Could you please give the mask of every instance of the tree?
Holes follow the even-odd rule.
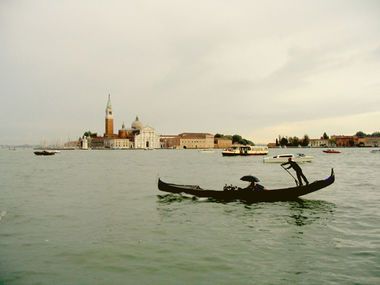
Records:
[[[242,141],[242,137],[240,135],[236,135],[236,134],[232,136],[232,143],[240,143]]]
[[[310,142],[309,136],[306,134],[305,134],[301,142],[301,146],[308,146]],[[326,134],[325,132],[324,135]]]
[[[367,136],[364,132],[360,131],[359,131],[354,135],[360,138],[363,138]]]
[[[217,138],[221,138],[225,136],[222,134],[217,133],[217,135],[216,133],[214,137]]]
[[[380,137],[380,132],[375,132],[370,135],[373,137]]]
[[[329,139],[329,137],[326,133],[325,131],[323,134],[323,139]]]
[[[288,141],[288,144],[291,146],[298,146],[300,142],[299,143],[299,138],[295,136],[294,137],[290,137]]]
[[[288,139],[284,137],[282,139],[281,137],[280,144],[282,146],[287,146],[288,144]]]

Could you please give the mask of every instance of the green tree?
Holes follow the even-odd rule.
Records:
[[[329,139],[329,137],[326,133],[325,131],[323,134],[323,139]]]
[[[308,135],[306,134],[305,134],[301,142],[301,146],[308,146],[310,142],[310,139]],[[324,135],[326,134],[325,132]]]
[[[83,135],[83,136],[90,137],[96,137],[97,135],[97,133],[93,133],[89,130],[90,131],[86,131]]]
[[[288,139],[284,137],[282,137],[280,141],[280,145],[283,146],[287,146],[288,144]]]
[[[298,137],[294,136],[295,137],[290,137],[289,140],[289,144],[292,146],[298,146],[300,143],[300,141]]]
[[[354,135],[360,138],[363,138],[367,136],[364,132],[360,131],[359,131]]]
[[[380,132],[375,132],[370,135],[373,137],[380,137]]]
[[[232,136],[232,143],[240,143],[242,141],[242,137],[240,135],[236,135],[236,134]]]

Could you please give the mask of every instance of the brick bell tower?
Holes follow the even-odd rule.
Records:
[[[111,104],[110,93],[108,96],[108,100],[106,108],[105,125],[105,132],[104,137],[111,138],[109,137],[113,137],[113,119],[112,108]]]

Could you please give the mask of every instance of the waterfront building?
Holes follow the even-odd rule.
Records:
[[[178,135],[161,135],[160,138],[160,142],[161,148],[173,149],[178,148],[179,148],[179,139]]]
[[[89,147],[92,149],[103,149],[105,146],[105,139],[106,138],[97,136],[95,137],[90,137],[88,140]]]
[[[214,148],[214,135],[207,133],[182,133],[178,135],[179,139],[179,148],[190,149],[203,149]]]
[[[134,140],[134,148],[141,149],[153,149],[160,148],[160,137],[155,131],[152,127],[146,126],[140,129],[139,133],[135,135]]]
[[[357,146],[362,147],[379,147],[380,145],[380,137],[365,137],[361,138],[357,138],[356,142]]]
[[[232,146],[232,139],[222,138],[214,138],[214,148],[219,149],[223,149],[228,148]]]
[[[357,137],[353,136],[337,135],[333,135],[332,137],[331,135],[331,140],[335,143],[337,147],[352,147],[356,145]]]
[[[130,130],[126,128],[123,122],[122,127],[117,134],[114,134],[114,127],[112,107],[110,95],[108,95],[108,99],[106,107],[105,125],[105,129],[104,136],[102,137],[91,138],[89,143],[92,148],[122,149],[136,148],[147,149],[160,148],[160,138],[153,128],[149,126],[144,126],[137,116],[135,120],[132,122]]]
[[[114,149],[128,149],[133,147],[133,145],[128,138],[111,138],[110,139],[106,139],[105,142],[104,146],[105,148]]]
[[[275,144],[277,143],[268,143],[267,146],[269,148],[275,148],[280,147]]]
[[[310,139],[309,144],[309,146],[313,148],[324,147],[334,147],[336,146],[334,142],[332,140],[326,139],[320,138],[322,139]]]

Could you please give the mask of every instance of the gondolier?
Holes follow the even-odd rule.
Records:
[[[303,185],[302,180],[303,179],[307,186],[309,183],[307,179],[303,173],[301,168],[296,162],[291,159],[293,158],[289,158],[288,161],[289,162],[282,163],[281,166],[289,165],[289,167],[285,167],[283,168],[288,169],[293,168],[295,171],[297,175],[298,183],[299,186],[301,186]]]

